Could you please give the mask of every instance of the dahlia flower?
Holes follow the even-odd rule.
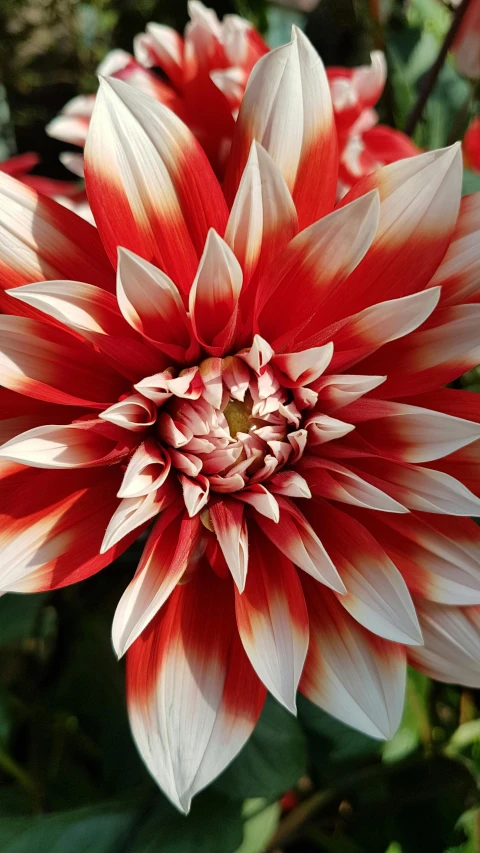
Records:
[[[338,193],[339,197],[345,194],[359,178],[369,174],[380,167],[419,153],[419,149],[406,134],[378,123],[378,115],[373,108],[381,96],[386,82],[387,70],[384,54],[380,51],[374,51],[371,55],[371,65],[353,68],[331,67],[327,69],[337,130],[340,156],[339,161],[339,182]]]
[[[456,35],[452,49],[454,54],[457,68],[460,73],[465,76],[476,80],[480,78],[480,4],[479,0],[470,0],[467,10],[463,17],[460,27]]]
[[[463,144],[464,162],[466,167],[477,173],[480,173],[480,117],[475,117],[470,123],[465,133]]]
[[[190,128],[203,147],[217,174],[222,174],[227,159],[234,128],[234,120],[243,95],[249,74],[256,61],[268,51],[268,47],[250,22],[236,15],[226,15],[221,23],[215,12],[196,0],[189,0],[188,7],[190,18],[183,38],[171,27],[154,23],[147,24],[147,32],[136,36],[134,40],[135,57],[122,50],[115,50],[109,53],[97,70],[100,75],[113,76],[150,95],[173,110]],[[96,95],[77,96],[65,105],[61,113],[47,127],[47,133],[56,138],[83,147]],[[79,166],[78,154],[74,160],[68,152],[64,157],[64,163],[78,170]],[[158,68],[164,76],[164,80],[148,69]]]
[[[35,174],[31,174],[32,169],[41,161],[39,155],[33,152],[27,152],[6,159],[0,162],[0,172],[10,175],[21,181],[27,185],[32,187],[43,194],[53,198],[70,197],[74,197],[78,192],[78,188],[74,182],[70,181],[64,181]]]
[[[263,56],[251,74],[239,112],[223,191],[193,134],[171,110],[116,78],[102,81],[86,145],[86,183],[98,230],[7,176],[0,176],[0,272],[3,286],[0,346],[3,412],[0,466],[2,503],[0,590],[24,592],[55,589],[95,574],[152,524],[138,569],[117,606],[112,639],[119,656],[126,653],[128,707],[133,735],[150,772],[174,804],[187,812],[192,796],[219,774],[243,746],[257,722],[267,691],[294,713],[297,689],[326,711],[377,739],[393,734],[402,714],[407,661],[435,678],[480,687],[480,531],[467,516],[479,513],[480,414],[477,395],[441,387],[479,362],[480,195],[460,200],[462,164],[458,145],[392,164],[361,180],[334,210],[338,173],[337,138],[329,88],[322,62],[304,35],[295,30],[292,42]]]
[[[189,3],[190,22],[186,27],[184,40],[170,27],[153,23],[134,39],[135,58],[123,50],[112,51],[99,66],[99,74],[121,79],[170,107],[190,128],[204,149],[217,175],[222,177],[227,161],[236,118],[250,72],[256,60],[267,52],[268,48],[251,23],[235,15],[228,15],[220,22],[215,13],[196,0]],[[386,79],[386,64],[382,51],[374,51],[371,56],[371,65],[354,68],[331,67],[327,71],[332,97],[340,151],[338,197],[344,195],[359,178],[382,166],[419,153],[418,147],[403,133],[378,123],[378,116],[373,108],[382,94]],[[46,127],[49,135],[83,148],[95,100],[95,95],[77,97],[67,103],[62,112]],[[82,156],[68,152],[61,157],[65,165],[77,173],[82,173]],[[159,78],[150,68],[158,68],[166,77],[166,81]]]

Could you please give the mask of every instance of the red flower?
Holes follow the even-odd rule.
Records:
[[[86,148],[86,186],[99,231],[5,175],[0,180],[0,275],[3,286],[0,349],[3,412],[1,457],[2,501],[0,584],[3,591],[36,591],[70,584],[100,570],[154,520],[138,570],[119,603],[112,630],[116,651],[127,654],[127,694],[133,734],[148,768],[173,802],[186,811],[193,795],[211,781],[241,749],[258,719],[267,689],[293,712],[297,688],[326,711],[375,737],[390,737],[401,718],[407,658],[422,671],[444,680],[480,687],[480,531],[467,516],[479,513],[479,397],[441,387],[479,362],[480,197],[460,198],[462,167],[459,146],[397,162],[361,180],[334,211],[338,172],[337,139],[328,83],[321,61],[305,37],[296,30],[292,42],[262,57],[250,77],[235,128],[224,193],[192,132],[170,110],[116,78],[104,82],[96,102]]]
[[[480,173],[480,117],[476,117],[471,122],[464,136],[463,145],[464,159],[466,167],[477,173]]]
[[[369,174],[382,166],[420,153],[417,147],[405,133],[377,123],[379,117],[373,108],[381,96],[385,85],[387,69],[384,56],[381,51],[376,51],[371,54],[371,65],[354,68],[330,67],[327,71],[332,97],[339,142],[340,157],[339,174],[339,197],[343,196],[359,178]]]
[[[196,0],[189,3],[190,22],[186,27],[184,39],[168,26],[150,23],[146,32],[134,38],[135,58],[121,49],[112,51],[99,67],[98,74],[119,78],[171,108],[189,127],[203,147],[217,175],[222,177],[227,162],[236,119],[249,75],[256,60],[267,52],[268,48],[250,22],[235,15],[228,15],[220,22],[215,13]],[[402,132],[377,123],[379,118],[373,108],[382,94],[386,78],[386,64],[383,52],[375,51],[371,58],[371,65],[352,69],[337,67],[326,70],[331,90],[340,151],[338,197],[342,197],[358,179],[389,163],[420,153],[416,145]],[[74,98],[48,126],[47,132],[52,136],[83,147],[95,99],[93,95]],[[63,162],[78,172],[80,155],[64,154]],[[166,77],[166,83],[157,77],[149,68],[159,68]]]

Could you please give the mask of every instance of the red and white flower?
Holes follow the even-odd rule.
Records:
[[[380,167],[417,154],[419,150],[407,135],[402,132],[378,123],[378,116],[374,108],[381,96],[386,82],[387,70],[384,54],[380,51],[374,51],[371,55],[371,65],[353,68],[333,67],[327,68],[338,135],[340,154],[339,177],[339,197],[343,196],[360,178],[371,173]]]
[[[236,119],[250,73],[256,61],[268,51],[268,47],[250,22],[236,15],[226,15],[221,23],[214,12],[196,0],[190,0],[189,7],[190,20],[183,38],[170,27],[153,23],[147,25],[147,32],[137,35],[134,40],[135,58],[123,50],[112,51],[99,67],[97,73],[121,79],[170,107],[189,127],[203,147],[217,175],[222,176],[227,162]],[[419,150],[406,134],[378,123],[378,115],[373,108],[382,94],[386,79],[386,63],[382,51],[375,51],[371,57],[371,65],[354,68],[333,67],[326,70],[331,91],[339,144],[339,171],[338,198],[342,197],[360,178],[387,164],[418,154]],[[75,97],[47,127],[47,132],[52,136],[83,147],[95,100],[95,95]],[[62,156],[64,164],[78,173],[82,168],[82,156],[68,152]],[[167,82],[156,76],[155,69],[160,69]]]
[[[173,28],[155,23],[148,24],[147,31],[136,36],[134,40],[135,57],[123,50],[111,51],[97,69],[100,76],[112,76],[151,96],[174,111],[189,127],[203,147],[216,173],[222,174],[227,160],[234,128],[234,123],[250,72],[256,61],[268,51],[268,47],[250,22],[236,15],[226,15],[221,23],[215,13],[197,0],[189,0],[188,7],[190,19],[182,38]],[[47,134],[83,148],[95,101],[95,95],[78,96],[68,102],[61,112],[47,127]],[[67,153],[63,162],[75,170],[81,169],[81,156]],[[166,79],[161,79],[151,68],[159,69]]]
[[[468,517],[480,508],[480,414],[477,396],[441,387],[479,362],[480,196],[460,200],[462,165],[458,145],[395,163],[360,181],[334,210],[338,173],[337,138],[328,82],[321,61],[306,38],[296,30],[291,43],[265,55],[254,68],[241,103],[223,192],[200,145],[174,112],[117,79],[104,80],[95,105],[86,148],[86,183],[98,230],[7,176],[0,176],[0,278],[3,288],[0,323],[1,468],[0,590],[25,592],[52,589],[89,577],[108,563],[153,522],[138,570],[119,603],[112,630],[115,650],[126,655],[128,708],[134,737],[152,775],[179,809],[188,810],[191,797],[210,782],[240,750],[256,724],[267,690],[293,712],[297,688],[329,713],[377,738],[390,737],[401,718],[407,661],[437,678],[480,687],[480,530]]]

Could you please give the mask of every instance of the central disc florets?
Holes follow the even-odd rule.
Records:
[[[139,446],[130,459],[119,496],[130,497],[152,494],[172,475],[181,485],[189,513],[194,514],[207,504],[211,493],[237,493],[279,486],[278,477],[284,468],[291,468],[302,457],[307,443],[317,445],[343,434],[351,428],[318,411],[318,380],[331,358],[331,347],[326,346],[287,355],[275,355],[267,343],[256,335],[252,347],[233,356],[205,359],[198,365],[178,371],[173,367],[145,379],[136,384],[134,393],[103,413],[102,417],[139,434]]]

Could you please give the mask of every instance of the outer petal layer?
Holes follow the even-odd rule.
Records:
[[[129,651],[127,658],[127,699],[131,726],[139,750],[151,773],[175,805],[185,811],[189,809],[191,798],[221,772],[239,751],[253,730],[262,708],[266,692],[247,659],[235,629],[231,581],[221,580],[204,564],[188,583],[175,589],[168,604],[152,622]]]

